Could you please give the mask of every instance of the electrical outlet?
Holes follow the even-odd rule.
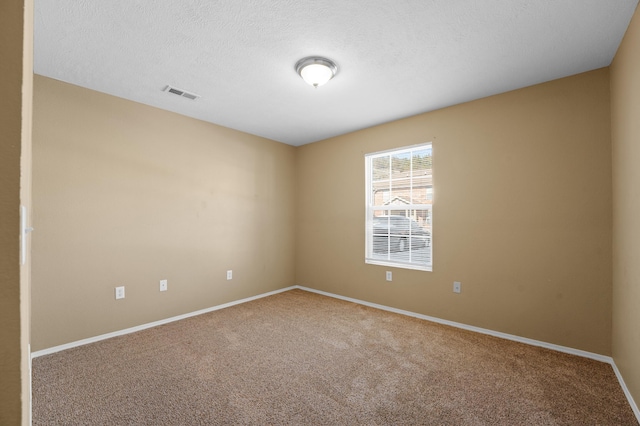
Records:
[[[162,293],[162,291],[167,291],[168,287],[168,282],[165,278],[165,280],[160,280],[159,285],[159,289]]]
[[[386,281],[392,281],[392,271],[386,271]]]
[[[125,297],[125,288],[124,286],[120,286],[115,288],[115,299],[124,299]]]
[[[232,270],[227,270],[226,274],[227,280],[231,280],[233,275],[233,274]]]
[[[453,292],[456,293],[461,293],[461,282],[454,281],[453,286]]]

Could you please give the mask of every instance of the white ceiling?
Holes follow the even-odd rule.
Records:
[[[35,73],[296,146],[416,114],[610,65],[639,0],[178,0],[35,0]],[[338,76],[317,90],[300,80],[293,67],[300,58],[312,55],[323,55],[338,63]],[[167,84],[201,95],[195,102],[163,91]]]

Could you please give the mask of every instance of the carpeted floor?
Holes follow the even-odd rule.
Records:
[[[158,327],[33,359],[33,425],[214,425],[219,424],[280,425],[638,425],[612,369],[608,364],[440,325],[299,290],[294,290]]]

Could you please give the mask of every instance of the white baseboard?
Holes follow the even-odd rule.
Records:
[[[625,382],[615,362],[611,363],[613,369],[624,392],[639,423],[640,423],[640,410],[629,390],[627,387]]]
[[[464,324],[399,309],[364,301],[297,285],[293,288],[295,288],[367,306],[374,308],[409,316],[466,330],[527,344],[595,360],[607,363],[611,365],[626,397],[639,423],[640,423],[640,411],[621,375],[612,357],[572,348],[536,340]]]
[[[292,286],[273,291],[208,308],[169,318],[109,333],[60,345],[31,353],[31,358],[33,358],[58,352],[68,349],[84,345],[119,336],[128,334],[150,328],[184,319],[233,306],[269,296],[294,289],[297,286]]]
[[[295,286],[295,288],[363,305],[425,320],[466,330],[501,338],[566,353],[592,359],[603,362],[612,363],[612,358],[607,356],[585,351],[562,346],[509,334],[442,319],[386,306],[351,298],[301,286]]]

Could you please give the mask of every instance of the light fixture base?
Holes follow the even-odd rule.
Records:
[[[337,65],[329,59],[317,56],[309,56],[298,61],[295,66],[296,71],[304,81],[316,88],[326,83],[336,75],[337,71]]]

